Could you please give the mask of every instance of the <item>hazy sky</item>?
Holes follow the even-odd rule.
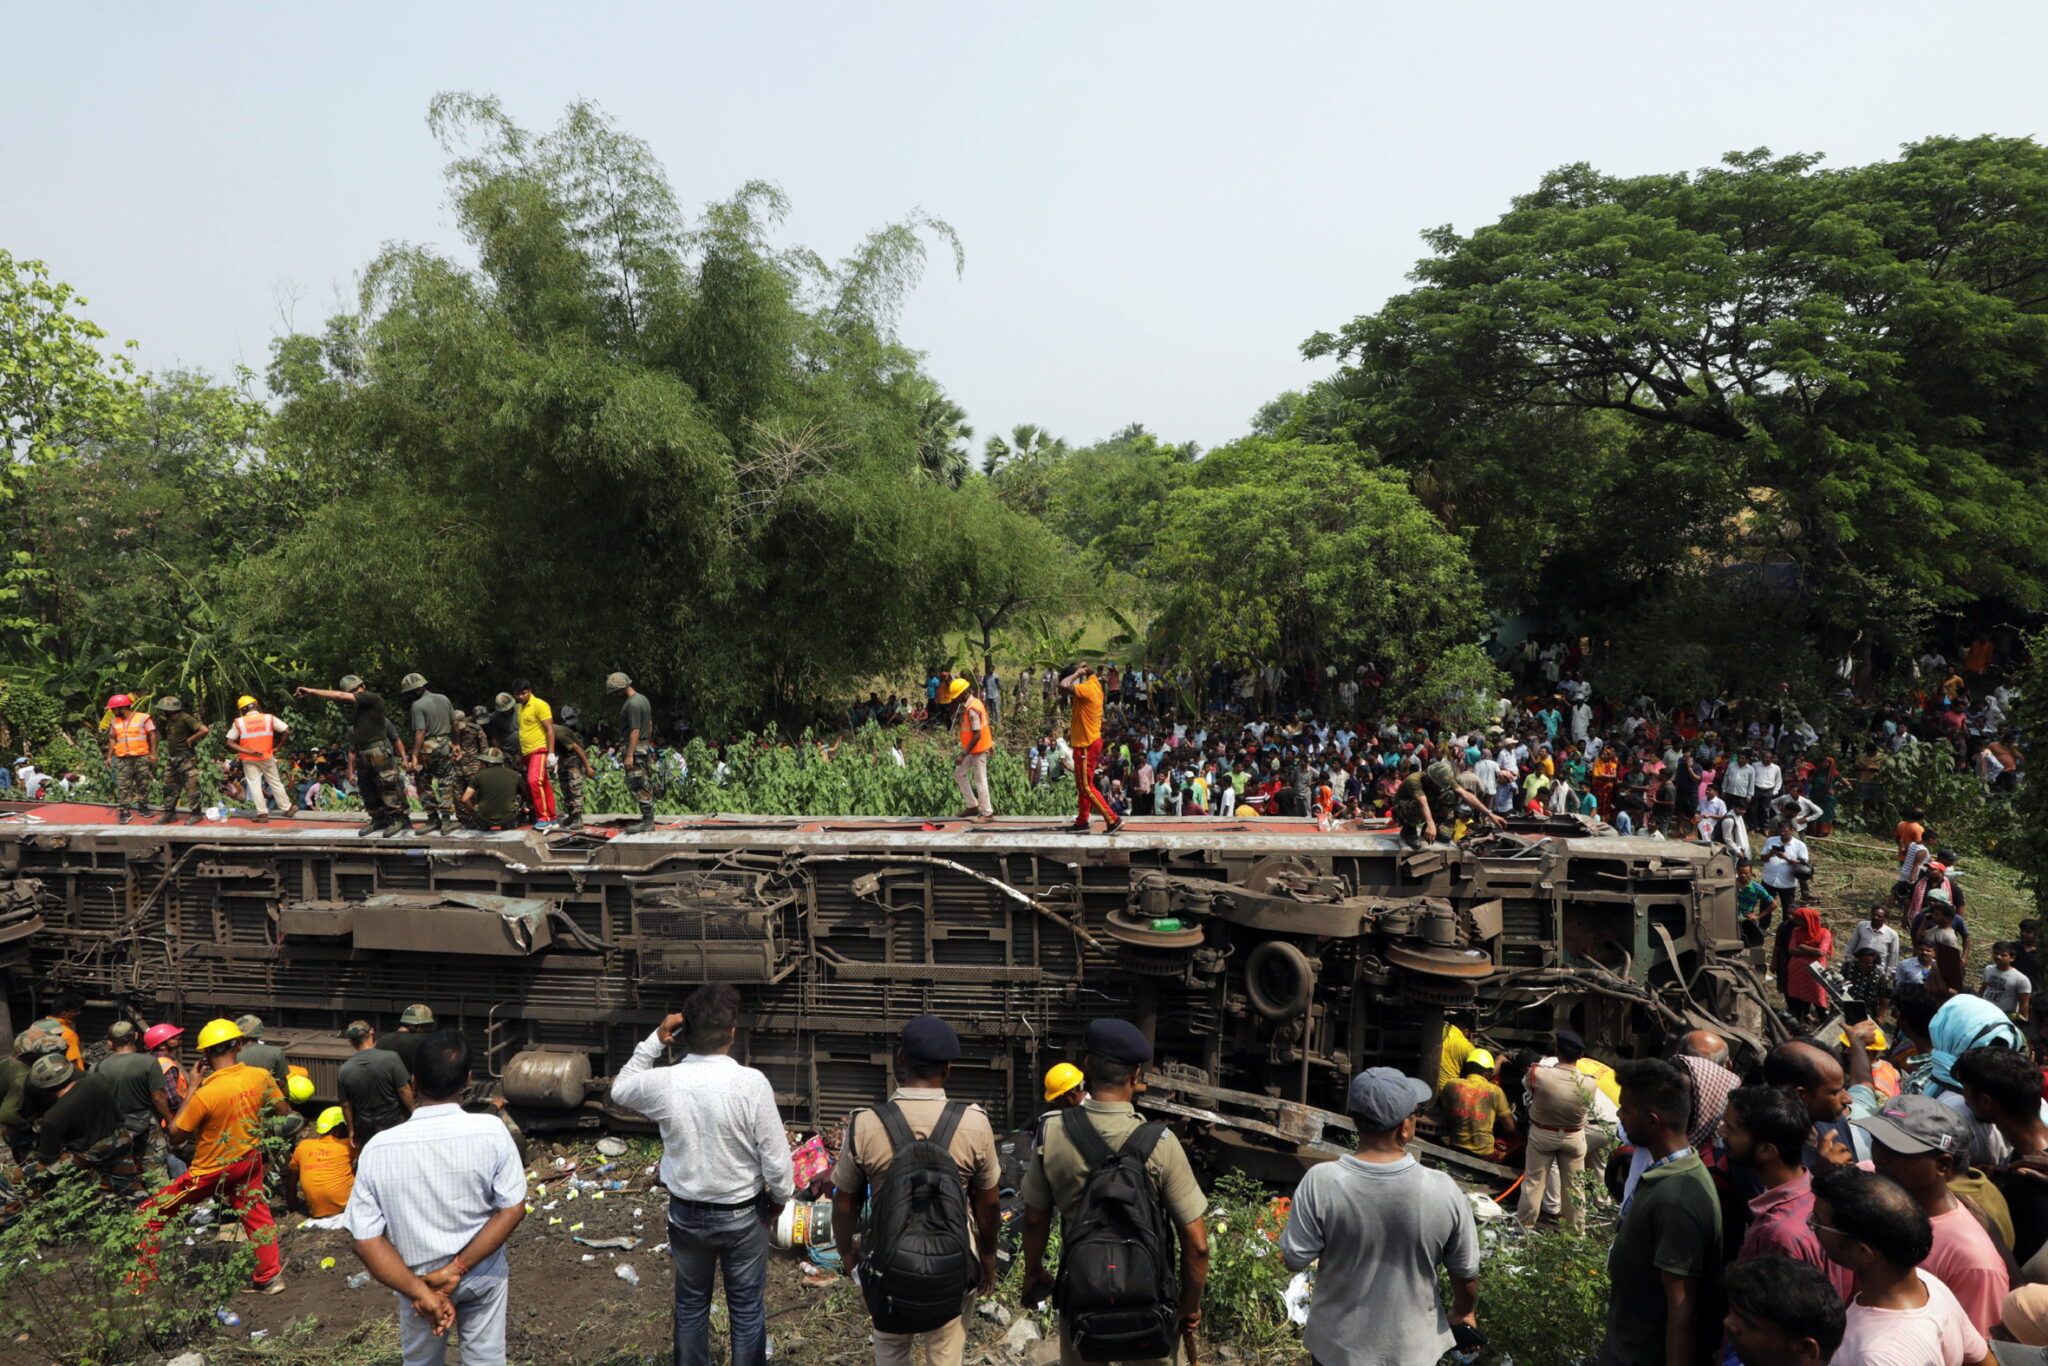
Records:
[[[1487,223],[1549,168],[1581,159],[1616,174],[1694,168],[1731,149],[1822,150],[1835,165],[1877,159],[1932,133],[2037,134],[2048,5],[1762,4],[1430,4],[614,5],[580,4],[38,4],[13,7],[0,143],[0,248],[43,260],[91,299],[89,314],[152,366],[262,367],[295,290],[297,326],[315,327],[382,242],[400,238],[460,250],[424,110],[437,90],[492,92],[527,126],[548,126],[571,99],[592,98],[655,148],[687,209],[758,177],[780,184],[794,203],[785,236],[836,258],[870,229],[917,206],[951,222],[966,245],[964,276],[936,257],[901,326],[982,434],[1032,420],[1078,442],[1136,420],[1173,439],[1230,440],[1265,399],[1318,376],[1296,348],[1401,289],[1427,226]]]

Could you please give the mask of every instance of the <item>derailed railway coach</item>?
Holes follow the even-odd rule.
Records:
[[[1345,1083],[1361,1067],[1386,1064],[1434,1078],[1444,1031],[1452,1025],[1500,1050],[1539,1049],[1565,1025],[1607,1059],[1666,1052],[1678,1032],[1710,1026],[1747,1054],[1769,1045],[1782,1027],[1764,1004],[1762,950],[1745,945],[1737,921],[1733,857],[1719,846],[1621,836],[1585,818],[1521,819],[1463,842],[1409,850],[1392,831],[1281,819],[1132,821],[1113,838],[1015,818],[984,825],[880,819],[682,818],[646,834],[505,832],[436,839],[360,840],[345,814],[279,825],[116,826],[107,807],[0,806],[0,961],[9,1020],[25,1023],[63,987],[88,995],[87,1037],[114,1018],[191,1023],[253,1011],[330,1097],[348,1020],[364,1015],[388,1027],[414,1001],[467,1034],[485,1075],[527,1128],[633,1126],[639,1117],[608,1102],[609,1078],[660,1019],[707,980],[739,987],[747,1009],[735,1056],[768,1074],[791,1125],[817,1130],[886,1092],[896,1033],[907,1016],[932,1011],[955,1024],[966,1050],[948,1089],[985,1107],[999,1129],[1027,1124],[1041,1109],[1038,1078],[1055,1062],[1078,1059],[1086,1021],[1118,1014],[1151,1036],[1157,1060],[1142,1100],[1217,1160],[1260,1172],[1343,1149]]]

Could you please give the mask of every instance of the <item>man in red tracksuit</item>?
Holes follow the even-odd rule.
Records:
[[[1116,834],[1122,823],[1096,785],[1095,775],[1103,755],[1102,722],[1104,691],[1091,666],[1084,662],[1076,665],[1057,685],[1071,702],[1069,742],[1073,752],[1079,811],[1072,830],[1086,833],[1091,827],[1091,810],[1100,812],[1108,823],[1105,833]]]

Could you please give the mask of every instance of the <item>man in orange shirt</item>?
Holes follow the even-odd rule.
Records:
[[[951,685],[955,698],[965,695],[959,704],[959,736],[962,752],[956,764],[955,776],[965,807],[960,814],[979,823],[992,821],[994,813],[987,780],[987,763],[993,744],[990,720],[981,685],[970,683],[966,678],[956,678]]]
[[[1104,691],[1091,666],[1084,662],[1075,665],[1058,683],[1058,688],[1070,698],[1071,710],[1068,740],[1073,751],[1079,811],[1071,830],[1087,833],[1091,827],[1091,809],[1100,812],[1107,822],[1105,833],[1116,834],[1122,823],[1096,785],[1095,776],[1102,755],[1102,722]]]
[[[354,1186],[355,1156],[343,1110],[338,1106],[329,1106],[320,1114],[315,1123],[316,1135],[300,1142],[291,1155],[285,1192],[288,1205],[294,1188],[300,1195],[309,1216],[323,1219],[344,1212]]]
[[[255,1280],[245,1293],[275,1294],[283,1290],[282,1261],[264,1188],[263,1117],[289,1115],[288,1104],[271,1071],[241,1064],[238,1056],[245,1040],[232,1022],[218,1018],[202,1028],[197,1043],[211,1070],[175,1118],[168,1136],[174,1148],[192,1147],[188,1171],[140,1207],[148,1222],[138,1252],[137,1282],[147,1285],[153,1279],[160,1234],[179,1208],[212,1196],[232,1207],[257,1255]]]

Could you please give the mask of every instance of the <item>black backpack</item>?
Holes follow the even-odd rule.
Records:
[[[1087,1165],[1087,1175],[1072,1223],[1065,1227],[1053,1303],[1067,1324],[1076,1353],[1085,1362],[1172,1357],[1179,1339],[1179,1287],[1174,1255],[1176,1234],[1147,1172],[1145,1163],[1166,1129],[1160,1122],[1142,1124],[1114,1153],[1083,1109],[1075,1108],[1061,1116],[1062,1132]]]
[[[896,1334],[932,1331],[960,1317],[966,1295],[979,1282],[980,1266],[972,1246],[964,1179],[948,1148],[967,1103],[949,1100],[929,1136],[916,1139],[896,1102],[887,1103],[873,1110],[892,1144],[892,1158],[878,1189],[873,1190],[863,1219],[859,1276],[868,1308],[876,1328]],[[854,1142],[850,1125],[844,1142]]]

